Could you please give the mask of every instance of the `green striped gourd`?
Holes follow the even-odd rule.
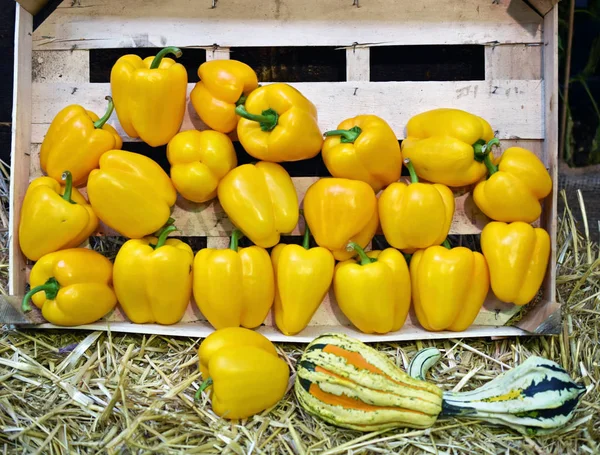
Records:
[[[296,380],[294,387],[297,398],[302,407],[311,414],[337,426],[363,431],[377,430],[398,427],[427,428],[434,424],[442,408],[442,391],[436,386],[421,380],[412,378],[398,367],[385,355],[359,341],[342,334],[326,334],[318,337],[309,344],[298,363]]]
[[[565,370],[554,362],[537,356],[532,356],[516,367],[503,373],[484,385],[471,391],[461,392],[443,392],[443,407],[441,416],[454,416],[481,420],[510,427],[523,434],[529,435],[550,433],[563,426],[571,419],[575,408],[585,390],[583,386],[576,384]],[[432,359],[441,355],[435,347],[421,351],[416,355],[408,369],[409,375],[423,379],[426,372],[433,364]]]

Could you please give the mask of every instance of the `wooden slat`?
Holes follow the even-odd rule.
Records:
[[[500,139],[543,139],[543,128],[542,85],[540,81],[499,81],[422,82],[358,82],[298,83],[290,84],[297,88],[316,105],[319,113],[319,123],[323,131],[334,129],[343,119],[363,113],[372,113],[380,116],[390,123],[398,138],[404,138],[406,124],[410,117],[420,112],[444,106],[464,109],[481,116],[489,121]],[[33,123],[32,142],[40,144],[55,114],[68,104],[77,103],[97,113],[105,111],[105,96],[110,94],[110,83],[88,84],[33,84]],[[190,106],[185,113],[182,129],[207,129]],[[122,133],[115,113],[109,121]],[[188,94],[195,85],[188,84]]]
[[[520,327],[533,332],[539,332],[539,326],[543,328],[544,333],[559,333],[561,328],[560,305],[556,299],[557,222],[558,218],[557,204],[558,188],[558,115],[559,106],[558,81],[558,7],[554,7],[544,18],[544,64],[543,71],[545,90],[544,94],[545,116],[545,127],[544,154],[547,158],[550,173],[554,182],[552,194],[547,199],[542,215],[543,225],[549,232],[551,239],[551,252],[549,264],[545,279],[542,287],[544,299],[536,306],[535,310],[528,313],[519,324]],[[551,319],[554,322],[550,325],[545,322]]]
[[[212,48],[207,50],[206,53],[206,61],[215,60],[221,60],[230,59],[230,51],[228,48],[214,47]]]
[[[446,331],[436,332],[429,332],[419,327],[404,327],[400,331],[382,335],[370,335],[364,334],[351,327],[337,326],[310,326],[296,336],[286,336],[279,332],[276,327],[265,325],[256,329],[257,332],[262,334],[272,341],[277,342],[300,343],[309,343],[320,335],[334,330],[338,333],[343,333],[367,343],[377,343],[394,341],[417,340],[430,340],[454,338],[495,337],[512,337],[529,335],[529,333],[517,327],[504,326],[471,326],[465,331],[459,333]],[[154,324],[137,325],[127,322],[114,322],[109,324],[101,322],[84,326],[72,327],[60,327],[61,330],[89,330],[94,331],[99,330],[123,333],[137,333],[200,338],[205,338],[215,330],[207,323],[180,323],[169,326]],[[35,325],[35,329],[55,329],[60,328],[49,324]]]
[[[34,41],[35,49],[83,49],[102,48],[184,46],[211,46],[216,43],[221,46],[312,46],[317,45],[348,46],[355,42],[376,45],[446,44],[518,43],[541,42],[542,18],[521,0],[462,0],[402,0],[391,3],[387,0],[364,0],[358,9],[349,0],[220,0],[215,9],[211,8],[212,0],[173,0],[166,2],[155,0],[132,0],[125,2],[114,0],[82,0],[75,3],[67,0],[35,31]],[[247,31],[257,23],[252,33]]]
[[[32,58],[32,76],[33,82],[38,83],[60,82],[65,83],[87,83],[90,79],[90,72],[89,51],[85,50],[75,50],[73,51],[34,51]]]
[[[370,49],[365,47],[354,47],[346,49],[346,77],[347,81],[370,81]]]
[[[28,183],[32,111],[31,99],[32,95],[32,40],[31,36],[33,20],[32,15],[21,6],[17,4],[15,16],[14,89],[13,98],[11,163],[10,196],[9,255],[9,294],[24,294],[25,284],[25,273],[26,261],[20,250],[18,236],[18,228],[22,202]]]
[[[485,47],[485,80],[536,80],[542,78],[542,46],[536,45],[515,44],[513,45],[490,45]]]

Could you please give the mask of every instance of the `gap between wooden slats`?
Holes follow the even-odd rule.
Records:
[[[174,0],[167,2],[140,0],[121,1],[117,0],[82,0],[75,3],[66,0],[40,26],[34,33],[34,50],[182,46],[209,47],[215,43],[223,47],[246,46],[347,46],[354,42],[376,45],[443,44],[484,44],[489,42],[514,43],[541,42],[542,18],[521,0],[500,0],[496,1],[464,0],[458,3],[454,0],[405,0],[391,3],[387,0],[364,0],[357,9],[349,0],[221,0],[211,9],[212,0]]]
[[[319,113],[319,124],[323,131],[336,128],[341,120],[362,113],[374,113],[389,122],[399,139],[404,138],[406,124],[410,117],[420,112],[444,106],[467,110],[488,120],[496,131],[499,139],[544,139],[542,96],[543,85],[541,81],[517,81],[496,80],[488,81],[432,82],[371,82],[291,83],[315,104]],[[40,144],[55,114],[67,104],[78,103],[97,113],[103,113],[106,107],[105,95],[110,94],[110,83],[86,84],[35,83],[33,87],[33,109],[32,142]],[[181,129],[207,129],[189,102]],[[115,113],[108,122],[123,134]],[[188,95],[194,85],[188,84]]]

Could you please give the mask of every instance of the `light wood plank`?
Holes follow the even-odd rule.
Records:
[[[410,117],[420,112],[444,106],[467,110],[484,118],[490,122],[500,139],[543,139],[544,133],[541,81],[493,81],[432,82],[356,82],[300,83],[289,84],[297,88],[316,105],[319,113],[319,123],[322,131],[333,129],[345,118],[364,113],[373,113],[385,119],[394,130],[399,139],[404,138],[406,124]],[[54,116],[65,106],[72,103],[80,104],[98,113],[105,111],[105,95],[110,94],[110,83],[86,84],[55,84],[45,83],[33,85],[33,123],[32,142],[41,143]],[[186,110],[182,130],[197,129],[207,129],[190,104]],[[117,115],[113,114],[109,122],[124,134],[117,120]],[[188,84],[188,95],[194,85]],[[125,141],[132,140],[124,136]]]
[[[452,0],[401,0],[391,3],[387,0],[369,0],[361,2],[360,8],[353,7],[350,0],[254,0],[221,0],[213,10],[211,0],[172,0],[167,3],[156,0],[131,0],[125,3],[117,0],[82,0],[73,5],[71,1],[65,0],[57,9],[36,31],[34,37],[35,49],[74,49],[181,46],[211,46],[215,43],[223,47],[246,46],[312,46],[316,45],[349,46],[355,42],[373,45],[450,44],[521,43],[541,42],[542,18],[521,0],[500,0],[494,1],[466,0],[459,2]]]
[[[364,334],[351,327],[335,326],[335,332],[343,333],[367,343],[377,343],[395,341],[420,340],[432,340],[453,338],[498,337],[512,337],[529,335],[529,333],[516,327],[488,326],[472,326],[460,333],[444,331],[440,332],[428,332],[419,327],[406,327],[396,332],[383,335],[370,335]],[[71,327],[58,327],[51,324],[44,324],[33,326],[37,329],[86,330],[94,331],[98,330],[125,333],[138,333],[186,337],[205,338],[215,330],[207,323],[180,323],[169,326],[154,324],[139,325],[128,322],[99,322],[85,326]],[[310,343],[318,336],[331,331],[333,327],[327,326],[318,326],[308,327],[298,335],[292,336],[285,336],[274,327],[264,325],[255,330],[274,342],[303,343]]]
[[[558,334],[561,328],[560,305],[557,301],[556,296],[557,221],[558,217],[557,207],[558,187],[558,114],[559,109],[558,78],[558,7],[554,7],[544,18],[544,63],[543,70],[544,82],[545,128],[544,153],[548,160],[549,170],[554,183],[552,194],[548,197],[542,214],[543,224],[550,234],[551,240],[551,254],[548,268],[543,286],[543,301],[536,305],[535,311],[531,311],[518,325],[523,328],[533,332],[551,318],[555,319],[550,327],[544,326],[545,331],[551,330]]]
[[[347,81],[370,81],[370,49],[366,47],[354,47],[346,49],[346,77]]]
[[[207,49],[206,54],[206,61],[215,60],[221,60],[230,59],[230,49],[226,48],[216,47],[214,47],[210,49]]]
[[[33,17],[22,6],[16,5],[15,21],[14,80],[12,128],[11,165],[10,196],[9,255],[9,293],[12,295],[25,293],[25,281],[26,260],[19,248],[18,229],[22,202],[28,183],[32,111],[32,37]]]
[[[34,83],[49,82],[76,83],[87,83],[90,79],[90,74],[89,51],[85,50],[76,50],[72,51],[34,51],[32,59],[32,78]]]
[[[485,76],[486,80],[537,80],[542,78],[542,46],[538,45],[515,44],[513,45],[490,45],[485,47]]]

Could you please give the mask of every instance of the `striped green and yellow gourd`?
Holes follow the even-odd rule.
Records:
[[[406,373],[396,366],[388,357],[359,341],[345,335],[332,333],[319,336],[308,345],[298,364],[294,391],[301,406],[311,414],[337,426],[364,431],[380,430],[398,427],[425,428],[434,424],[438,417],[454,416],[481,420],[510,427],[523,434],[532,435],[550,433],[565,425],[572,417],[575,408],[586,388],[574,382],[566,371],[552,361],[534,356],[479,388],[464,392],[445,392],[424,380],[427,370],[439,360],[441,353],[435,348],[422,349],[412,360]]]
[[[399,427],[426,428],[434,424],[442,408],[442,390],[435,385],[411,377],[400,369],[383,354],[359,341],[342,334],[328,334],[318,337],[309,344],[298,364],[295,385],[295,393],[302,407],[310,413],[328,422],[338,426],[363,431],[368,431]]]

